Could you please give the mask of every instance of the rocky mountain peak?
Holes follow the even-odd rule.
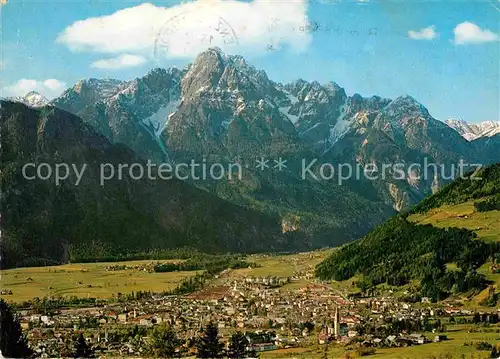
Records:
[[[29,91],[25,96],[21,97],[17,97],[12,99],[14,101],[23,103],[28,106],[30,107],[37,108],[42,107],[48,104],[50,102],[49,101],[46,97],[35,91]]]
[[[28,98],[34,98],[32,97],[41,98],[45,98],[45,96],[41,95],[39,92],[35,91],[30,91],[23,97]]]
[[[356,93],[350,96],[335,82],[306,81],[302,79],[286,84],[272,82],[263,70],[257,69],[240,56],[226,55],[216,47],[202,53],[183,70],[154,68],[143,76],[129,81],[88,79],[80,82],[54,102],[78,115],[87,123],[106,136],[110,143],[123,143],[142,158],[175,163],[210,157],[209,161],[224,163],[236,158],[250,164],[262,156],[290,158],[321,156],[322,160],[333,163],[386,163],[390,161],[417,162],[426,155],[439,163],[456,163],[459,158],[473,159],[485,157],[484,153],[492,153],[491,160],[497,159],[498,145],[495,136],[476,144],[468,142],[442,122],[431,117],[426,108],[408,94],[392,100],[377,96],[365,97]],[[432,182],[382,181],[375,183],[353,183],[348,207],[340,207],[351,187],[337,188],[329,184],[309,184],[289,172],[273,176],[248,168],[247,181],[203,183],[203,188],[243,206],[253,206],[257,199],[260,208],[270,208],[266,203],[283,197],[283,207],[318,216],[311,226],[311,233],[328,221],[329,239],[336,231],[337,226],[329,218],[353,218],[353,225],[363,228],[382,202],[389,210],[406,208],[434,187]],[[357,211],[375,201],[380,201],[366,217]],[[44,129],[49,134],[58,132],[50,121]]]
[[[426,117],[430,117],[428,110],[420,103],[416,99],[409,95],[405,95],[399,97],[392,101],[387,105],[385,109],[385,113],[391,117],[400,119],[403,118],[412,118],[420,116]]]
[[[285,90],[289,92],[294,96],[297,96],[300,91],[308,84],[308,82],[300,78],[295,81],[287,84],[284,86]]]
[[[204,89],[211,88],[217,85],[224,71],[227,59],[220,49],[216,48],[211,48],[199,54],[190,68],[182,80],[182,91],[184,96],[191,97],[203,91]]]
[[[151,70],[145,75],[137,80],[139,82],[144,85],[148,88],[150,92],[155,93],[159,93],[165,90],[167,90],[175,86],[180,83],[181,77],[181,71],[174,67],[167,70],[160,68],[156,68]]]

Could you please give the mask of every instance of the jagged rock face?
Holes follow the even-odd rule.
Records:
[[[62,96],[52,101],[53,105],[74,113],[96,128],[108,138],[114,142],[126,144],[143,158],[149,158],[155,161],[161,161],[168,157],[164,145],[157,140],[157,134],[161,132],[168,120],[168,116],[175,111],[179,102],[181,71],[176,69],[153,69],[143,77],[127,82],[106,79],[102,80],[96,79],[82,80],[73,87],[65,91]]]
[[[302,84],[302,88],[297,91],[298,85],[289,86],[291,93],[295,97],[291,107],[283,112],[288,115],[296,116],[295,124],[305,141],[311,144],[317,151],[321,151],[333,144],[332,132],[342,119],[347,97],[343,88],[334,83],[328,83],[325,87],[316,82],[310,84],[300,81],[297,83]]]
[[[394,208],[398,211],[404,211],[409,210],[410,206],[410,202],[409,197],[407,192],[403,191],[399,188],[393,183],[389,183],[388,186],[388,190],[394,204]]]
[[[392,172],[388,172],[385,179],[378,179],[370,183],[387,204],[392,203],[393,207],[398,210],[407,209],[411,206],[436,190],[436,185],[450,182],[441,178],[442,172],[432,167],[428,170],[424,170],[426,161],[430,164],[444,165],[446,169],[445,176],[449,176],[452,164],[457,164],[462,158],[466,163],[476,158],[477,151],[464,139],[448,126],[432,117],[425,107],[409,96],[404,96],[391,101],[376,99],[372,98],[371,105],[357,98],[354,112],[358,110],[354,117],[349,130],[339,142],[325,156],[336,161],[358,162],[364,165],[369,164],[375,165],[380,169],[384,165],[400,163],[405,167],[405,178],[401,179]],[[411,163],[419,164],[411,171],[406,171]],[[366,191],[366,187],[359,186],[361,192]]]
[[[381,167],[395,163],[421,163],[420,153],[409,148],[402,142],[398,142],[392,137],[387,134],[387,127],[384,132],[375,125],[380,120],[381,114],[376,112],[366,113],[357,113],[350,129],[338,142],[333,148],[323,155],[323,159],[336,163],[350,163],[355,169],[358,165],[362,170],[368,166],[376,166],[379,174],[376,179],[366,179],[363,174],[360,179],[355,178],[347,183],[351,188],[361,194],[367,195],[373,193],[376,198],[381,198],[386,204],[391,206],[398,211],[407,209],[413,204],[421,200],[427,193],[426,187],[410,178],[402,178],[394,174],[394,169],[390,167],[385,171],[385,177],[382,177]]]
[[[182,81],[182,93],[184,98],[188,99],[195,96],[200,96],[205,89],[210,90],[217,86],[220,80],[225,68],[223,56],[219,51],[210,50],[200,54],[195,62],[186,74]]]
[[[467,159],[472,157],[470,147],[466,141],[454,131],[440,121],[433,118],[425,107],[410,96],[403,96],[393,101],[381,111],[381,115],[375,126],[389,135],[393,140],[405,145],[411,149],[421,151],[422,153],[430,156],[441,163],[448,161],[453,161],[457,162],[460,158]]]
[[[182,97],[187,100],[193,97],[206,96],[210,97],[227,95],[233,100],[242,99],[249,101],[258,101],[263,98],[276,101],[285,100],[284,94],[276,89],[276,85],[270,81],[264,71],[256,69],[250,65],[240,56],[227,56],[217,49],[211,49],[200,54],[191,66],[182,81]]]
[[[479,163],[495,163],[499,161],[500,143],[500,133],[492,136],[481,137],[470,142],[475,147],[476,155],[476,159],[480,159],[482,161]]]
[[[181,91],[183,100],[175,114],[173,114],[163,135],[166,145],[174,158],[183,159],[194,156],[200,158],[209,155],[219,159],[230,159],[236,156],[243,156],[254,159],[257,152],[260,156],[273,152],[279,152],[284,147],[279,143],[286,143],[286,147],[301,147],[300,139],[293,125],[279,110],[275,101],[285,101],[286,96],[276,88],[263,72],[251,67],[239,56],[227,56],[214,48],[199,55],[182,80]]]

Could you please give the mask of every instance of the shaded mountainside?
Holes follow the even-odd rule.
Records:
[[[114,145],[74,115],[53,107],[45,107],[40,110],[30,109],[23,104],[1,101],[0,117],[2,145],[1,152],[2,266],[9,266],[64,262],[70,259],[115,256],[136,252],[184,246],[194,247],[204,251],[266,251],[302,248],[306,245],[299,232],[283,235],[280,218],[249,210],[227,202],[178,180],[133,180],[126,176],[121,180],[114,178],[101,187],[99,177],[100,163],[127,164],[143,162],[131,150],[122,145]],[[24,163],[49,163],[53,168],[56,163],[75,164],[79,170],[84,163],[89,165],[77,187],[74,173],[58,187],[53,180],[25,180],[21,171]]]
[[[418,280],[419,295],[427,296],[437,301],[457,292],[478,291],[485,288],[489,281],[476,271],[488,260],[497,261],[500,256],[500,243],[496,241],[483,241],[471,230],[455,228],[438,228],[429,224],[421,225],[410,222],[405,214],[399,214],[380,225],[362,239],[342,247],[323,262],[316,267],[316,275],[322,279],[346,280],[355,276],[359,277],[358,286],[364,290],[382,283],[397,286],[408,284],[413,281]],[[455,204],[473,200],[479,203],[497,198],[500,191],[500,163],[480,170],[477,174],[482,179],[466,178],[457,180],[445,187],[434,195],[426,199],[414,208],[412,212],[426,212],[446,204]],[[446,266],[451,263],[455,264],[458,270],[448,271]]]

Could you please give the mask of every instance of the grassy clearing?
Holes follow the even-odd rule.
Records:
[[[159,292],[175,288],[186,277],[197,275],[198,271],[161,273],[150,273],[136,269],[131,269],[112,271],[107,271],[104,267],[124,264],[132,266],[150,263],[150,259],[143,261],[136,261],[105,263],[70,264],[58,266],[23,268],[4,270],[0,271],[1,279],[1,288],[11,290],[14,294],[0,296],[9,301],[20,302],[38,297],[51,296],[68,297],[72,296],[83,297],[110,298],[119,293],[125,294],[134,291],[148,291]]]
[[[408,217],[408,220],[420,224],[429,224],[441,228],[450,228],[448,227],[465,228],[474,231],[480,239],[489,242],[500,241],[500,211],[476,212],[473,202],[467,202],[456,205],[445,205],[439,208],[431,210],[424,214],[414,214]]]
[[[232,270],[227,275],[234,278],[253,277],[263,277],[274,276],[284,278],[291,277],[296,274],[301,273],[314,273],[315,266],[325,259],[333,250],[330,249],[309,252],[285,255],[252,255],[247,257],[246,260],[257,264],[257,267]]]

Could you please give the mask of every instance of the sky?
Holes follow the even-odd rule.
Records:
[[[500,0],[468,1],[453,0],[443,1],[306,0],[215,0],[146,2],[133,0],[123,1],[81,0],[2,0],[0,11],[2,26],[0,93],[1,97],[23,95],[33,89],[52,99],[82,78],[113,78],[128,80],[141,76],[154,67],[182,67],[193,61],[197,54],[209,47],[218,46],[228,54],[240,54],[275,81],[288,82],[300,78],[322,82],[334,81],[346,89],[347,94],[359,93],[364,96],[378,95],[392,99],[408,93],[428,108],[436,119],[460,118],[472,122],[500,119]]]

